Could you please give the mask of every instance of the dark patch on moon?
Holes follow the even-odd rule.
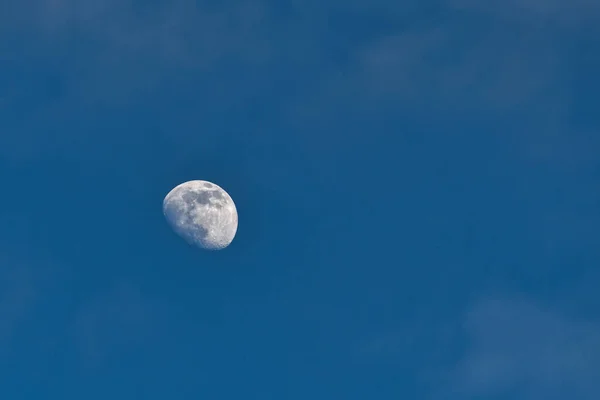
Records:
[[[208,230],[201,226],[196,224],[194,224],[191,230],[189,228],[183,231],[183,237],[187,240],[189,244],[193,245],[197,243],[198,241],[202,241],[206,238],[208,234]]]
[[[210,205],[220,209],[224,207],[217,203],[213,204],[209,201],[212,199],[224,200],[224,195],[220,191],[214,190],[212,191],[190,192],[186,192],[181,196],[185,203],[190,205],[192,210],[196,207],[196,204],[206,205]]]
[[[167,219],[172,225],[175,230],[191,244],[195,244],[196,242],[204,240],[208,234],[208,230],[200,225],[195,223],[194,223],[191,212],[180,212],[176,204],[168,204],[164,211]],[[189,203],[192,205],[191,210],[195,208],[195,203]],[[178,222],[182,222],[181,226]]]
[[[213,188],[214,185],[210,183],[206,182],[202,185],[204,185],[204,187],[209,188]]]

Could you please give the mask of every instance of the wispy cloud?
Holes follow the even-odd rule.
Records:
[[[272,47],[269,43],[273,21],[263,2],[237,1],[227,5],[214,5],[188,0],[148,4],[131,1],[100,0],[96,1],[36,0],[32,3],[21,3],[0,10],[0,49],[1,59],[0,94],[3,100],[0,109],[0,156],[13,163],[56,152],[68,152],[71,157],[109,147],[114,148],[115,141],[129,141],[128,145],[147,139],[147,135],[140,136],[115,134],[111,128],[99,133],[95,128],[98,124],[90,121],[102,108],[111,111],[135,107],[144,102],[160,103],[164,97],[179,99],[183,97],[207,106],[223,110],[261,87],[240,72],[258,69],[270,59]],[[197,120],[199,110],[195,108],[168,124],[182,124],[182,119]],[[175,135],[171,131],[160,139],[169,142]],[[198,133],[182,132],[186,139],[194,138]],[[201,88],[192,92],[190,87]]]
[[[312,143],[311,133],[319,118],[330,121],[360,110],[377,118],[382,109],[392,113],[436,113],[437,119],[446,116],[469,118],[491,117],[512,124],[511,135],[524,137],[522,144],[533,156],[569,162],[595,159],[591,139],[599,134],[575,131],[569,121],[575,95],[572,89],[574,74],[571,51],[582,35],[582,24],[587,22],[588,35],[600,34],[594,21],[600,21],[600,8],[594,0],[558,1],[502,1],[447,0],[428,4],[412,1],[395,4],[388,2],[292,2],[287,9],[277,9],[263,1],[253,2],[244,0],[215,4],[185,0],[144,4],[130,0],[36,0],[33,5],[12,7],[0,13],[0,45],[9,60],[17,58],[14,71],[39,60],[28,59],[35,53],[54,70],[61,93],[30,112],[27,121],[72,125],[72,116],[83,113],[81,104],[99,104],[117,108],[196,84],[207,89],[194,95],[213,107],[224,110],[239,99],[249,103],[267,87],[273,87],[274,74],[284,81],[302,81],[281,106],[298,125],[306,127],[306,139]],[[368,30],[360,40],[348,41],[330,21],[339,21],[340,26],[357,22],[371,26],[381,25],[387,28]],[[1,149],[14,147],[15,138],[36,135],[39,129],[22,122],[0,138]],[[46,141],[43,146],[72,146],[71,134],[59,132],[27,139],[27,143]],[[10,110],[28,88],[16,87],[6,91],[4,109]],[[16,149],[8,154],[26,154],[27,150]],[[91,135],[83,127],[79,135]],[[31,82],[30,76],[21,76],[21,80]]]
[[[153,56],[156,62],[162,57],[165,62],[176,61],[180,63],[193,56],[201,56],[203,61],[211,61],[212,57],[224,54],[231,50],[244,51],[240,45],[249,38],[254,28],[259,27],[265,16],[261,2],[237,1],[223,7],[187,0],[180,0],[172,2],[155,2],[151,4],[142,4],[132,0],[119,1],[113,0],[85,1],[65,0],[35,0],[35,6],[14,7],[4,18],[10,27],[10,20],[21,22],[12,26],[13,30],[29,31],[29,38],[36,34],[45,36],[37,39],[44,39],[46,45],[56,47],[73,45],[77,35],[80,41],[93,45],[95,50],[104,50],[108,52],[99,54],[111,57],[117,56],[117,51],[129,51],[131,56]]]
[[[0,264],[0,354],[7,349],[20,324],[32,310],[34,306],[36,296],[36,292],[32,278],[29,271],[25,268],[14,267],[4,259],[0,260],[4,265]]]
[[[6,54],[8,65],[20,70],[34,62],[43,62],[47,69],[46,74],[59,76],[62,94],[47,105],[53,109],[70,106],[73,101],[114,106],[129,104],[140,96],[145,96],[164,85],[176,84],[181,74],[194,77],[215,70],[223,62],[232,61],[247,65],[261,64],[269,56],[265,26],[272,23],[262,2],[238,1],[225,6],[211,6],[205,3],[188,0],[144,4],[131,0],[120,1],[110,0],[89,1],[59,0],[35,0],[33,5],[29,3],[12,7],[0,16],[0,25],[5,32],[0,34],[0,52]],[[9,96],[17,96],[22,89],[9,91]]]
[[[571,168],[588,167],[598,162],[591,149],[598,149],[598,132],[588,127],[583,129],[573,123],[573,115],[579,95],[574,83],[582,79],[581,73],[594,68],[572,51],[586,41],[587,36],[600,34],[596,22],[600,22],[600,7],[586,1],[549,4],[542,2],[480,2],[465,0],[450,0],[439,4],[427,18],[415,12],[415,22],[409,24],[398,18],[398,27],[358,43],[349,49],[350,63],[323,78],[318,88],[297,103],[296,113],[309,124],[317,125],[333,115],[341,116],[356,112],[379,118],[403,118],[415,114],[441,121],[464,121],[479,126],[484,135],[503,134],[516,144],[514,151],[525,159],[540,163],[551,163]],[[573,19],[591,22],[585,25],[567,23]],[[527,8],[527,13],[520,10],[520,5]],[[506,127],[502,134],[500,125]]]
[[[565,88],[555,87],[562,83],[553,81],[560,71],[560,57],[542,32],[509,32],[499,26],[482,28],[474,27],[474,31],[467,34],[461,24],[461,18],[452,22],[427,30],[397,34],[379,39],[358,53],[358,70],[366,92],[380,100],[385,95],[390,102],[394,98],[401,100],[404,107],[425,107],[432,110],[473,111],[511,111],[524,106],[535,106],[542,96],[562,96]],[[547,99],[540,105],[548,107]],[[463,21],[472,24],[476,21]]]
[[[595,0],[575,0],[571,1],[557,0],[511,0],[503,1],[495,0],[484,2],[473,0],[449,0],[457,9],[480,11],[499,18],[531,24],[548,23],[563,27],[573,28],[584,22],[593,22],[600,14],[600,5]]]
[[[325,79],[324,92],[316,97],[326,96],[324,103],[333,101],[339,95],[347,96],[351,94],[358,104],[373,103],[385,108],[384,102],[405,109],[425,108],[431,111],[510,113],[512,117],[526,114],[538,118],[562,118],[568,112],[572,99],[571,86],[572,80],[571,60],[565,56],[572,45],[581,38],[581,32],[544,22],[546,13],[553,8],[551,4],[533,2],[528,6],[522,2],[482,2],[466,0],[448,0],[437,5],[432,13],[436,18],[415,14],[419,21],[411,24],[403,24],[399,17],[397,29],[388,29],[386,33],[357,44],[351,49],[352,59],[347,72]],[[560,2],[569,13],[557,13],[562,17],[571,14],[600,20],[600,7],[586,7]],[[520,20],[516,21],[503,17],[514,15]],[[532,12],[519,12],[520,5]]]
[[[449,384],[441,394],[443,398],[450,393],[458,394],[463,398],[472,398],[508,396],[513,399],[533,400],[538,399],[556,399],[591,400],[600,397],[600,322],[568,317],[544,308],[532,302],[521,300],[490,299],[481,302],[472,308],[465,317],[463,327],[467,338],[465,354],[449,375]]]
[[[132,85],[140,77],[159,78],[147,72],[167,67],[192,68],[198,72],[209,70],[224,59],[244,65],[263,65],[274,57],[297,53],[296,61],[301,62],[312,56],[327,57],[326,49],[335,32],[325,22],[329,16],[362,15],[388,22],[385,34],[357,42],[347,49],[353,57],[348,68],[362,74],[369,88],[376,88],[412,99],[425,93],[442,97],[445,102],[458,103],[470,96],[473,104],[482,100],[523,105],[523,97],[528,98],[550,84],[559,70],[562,60],[556,34],[571,34],[544,22],[550,14],[562,19],[573,15],[582,18],[600,17],[600,8],[591,0],[541,2],[537,0],[481,2],[472,0],[447,0],[428,7],[433,13],[443,17],[432,20],[420,11],[417,2],[405,2],[392,6],[387,2],[364,3],[335,1],[326,5],[315,2],[295,2],[283,13],[263,2],[237,1],[216,5],[188,0],[141,5],[132,0],[114,1],[35,0],[35,6],[12,7],[1,20],[5,29],[26,32],[25,39],[35,39],[49,51],[60,54],[81,55],[73,72],[83,80],[91,72],[90,65],[98,65],[107,73],[128,75],[121,83]],[[354,85],[363,84],[355,74],[349,74]],[[414,14],[416,21],[407,25],[406,18]],[[95,80],[101,77],[97,68],[93,70]],[[517,18],[524,23],[515,23],[505,16]],[[321,30],[322,35],[312,34],[315,29]]]
[[[147,348],[148,343],[160,335],[164,312],[160,305],[144,296],[137,288],[125,283],[118,283],[105,292],[95,297],[81,307],[75,316],[73,327],[73,332],[78,352],[84,365],[91,368],[102,366],[106,362],[116,355],[121,356]]]

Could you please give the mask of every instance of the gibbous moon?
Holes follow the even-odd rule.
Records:
[[[175,232],[191,244],[207,250],[218,250],[223,249],[231,243],[236,235],[238,224],[238,216],[236,207],[232,199],[227,192],[217,185],[213,183],[201,180],[196,180],[183,183],[171,190],[163,200],[163,212],[168,223]]]

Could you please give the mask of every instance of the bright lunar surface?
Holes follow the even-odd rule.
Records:
[[[191,244],[209,250],[219,250],[228,246],[233,240],[236,234],[238,225],[238,216],[236,207],[232,199],[227,192],[214,183],[200,180],[195,180],[180,184],[169,192],[163,202],[163,212],[169,224],[175,232]]]

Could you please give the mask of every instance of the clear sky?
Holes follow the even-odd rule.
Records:
[[[10,400],[157,399],[396,400],[401,399],[598,400],[600,391],[600,3],[590,0],[406,0],[203,1],[183,0],[34,0],[0,2],[0,347],[0,398]],[[209,180],[227,189],[239,208],[239,233],[230,248],[212,253],[193,248],[171,231],[162,214],[162,199],[176,184],[193,179]]]

